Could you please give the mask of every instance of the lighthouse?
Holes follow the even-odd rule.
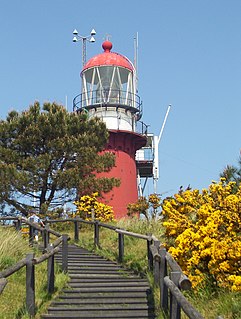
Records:
[[[138,198],[138,193],[137,176],[139,171],[136,159],[136,152],[147,145],[147,135],[146,127],[140,124],[140,120],[142,116],[142,103],[140,98],[137,94],[136,82],[136,71],[134,65],[128,58],[121,54],[112,52],[112,44],[108,39],[102,43],[103,52],[89,59],[85,64],[81,72],[81,78],[82,82],[80,94],[76,96],[73,102],[74,111],[80,112],[84,111],[88,113],[89,118],[96,117],[101,118],[106,125],[109,132],[109,140],[105,148],[104,152],[111,152],[115,154],[116,161],[114,166],[111,171],[99,174],[96,176],[114,177],[120,179],[120,187],[114,187],[112,191],[104,195],[102,201],[107,204],[113,207],[115,218],[119,219],[127,215],[127,204],[135,202]],[[139,126],[143,129],[139,130]]]

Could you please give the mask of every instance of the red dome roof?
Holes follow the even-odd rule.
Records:
[[[134,70],[133,66],[129,60],[124,56],[120,54],[112,52],[110,52],[112,48],[112,43],[109,41],[105,41],[102,45],[104,52],[93,57],[86,63],[82,71],[84,71],[87,69],[98,66],[118,66],[129,69],[130,71]]]

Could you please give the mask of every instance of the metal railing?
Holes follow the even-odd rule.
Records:
[[[136,124],[136,132],[143,135],[147,136],[148,132],[148,127],[151,125],[148,125],[141,121],[137,121]]]
[[[106,105],[120,107],[130,110],[132,113],[136,113],[141,119],[142,111],[142,102],[139,96],[130,92],[121,90],[117,90],[109,88],[105,89],[102,89],[84,92],[76,96],[73,101],[73,111],[89,110],[95,106],[108,106]]]

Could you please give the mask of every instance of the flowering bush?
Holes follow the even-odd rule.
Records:
[[[75,201],[74,204],[76,205],[77,209],[77,214],[79,214],[81,218],[88,220],[92,220],[93,218],[102,222],[106,222],[113,221],[114,219],[114,214],[113,209],[112,207],[102,203],[97,200],[98,194],[97,192],[90,195],[92,196],[86,195],[80,197],[79,201]]]
[[[148,221],[150,218],[155,219],[158,215],[158,208],[161,206],[160,201],[160,197],[156,194],[150,194],[148,198],[141,196],[137,201],[137,202],[129,204],[127,207],[128,212],[128,216],[132,216],[138,214],[143,214]]]
[[[198,190],[190,190],[182,191],[170,198],[165,199],[162,204],[164,220],[163,218],[163,225],[165,228],[166,235],[169,239],[169,251],[178,262],[183,270],[189,277],[192,281],[194,287],[205,285],[208,281],[220,287],[228,288],[234,291],[241,291],[241,233],[240,229],[241,221],[241,185],[239,186],[238,191],[234,182],[227,183],[222,177],[218,183],[214,182],[210,185],[208,189]]]

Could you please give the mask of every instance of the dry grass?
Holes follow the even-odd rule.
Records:
[[[117,224],[118,227],[125,229],[129,231],[137,233],[147,235],[145,234],[150,233],[154,235],[160,240],[162,240],[164,232],[162,225],[160,220],[150,220],[148,223],[145,219],[141,219],[134,217],[132,218],[124,218],[118,221]]]
[[[17,261],[25,257],[26,253],[30,251],[29,244],[28,246],[28,241],[22,238],[21,233],[15,231],[14,232],[12,228],[8,227],[7,228],[1,227],[0,230],[0,271],[10,266],[16,262]]]

